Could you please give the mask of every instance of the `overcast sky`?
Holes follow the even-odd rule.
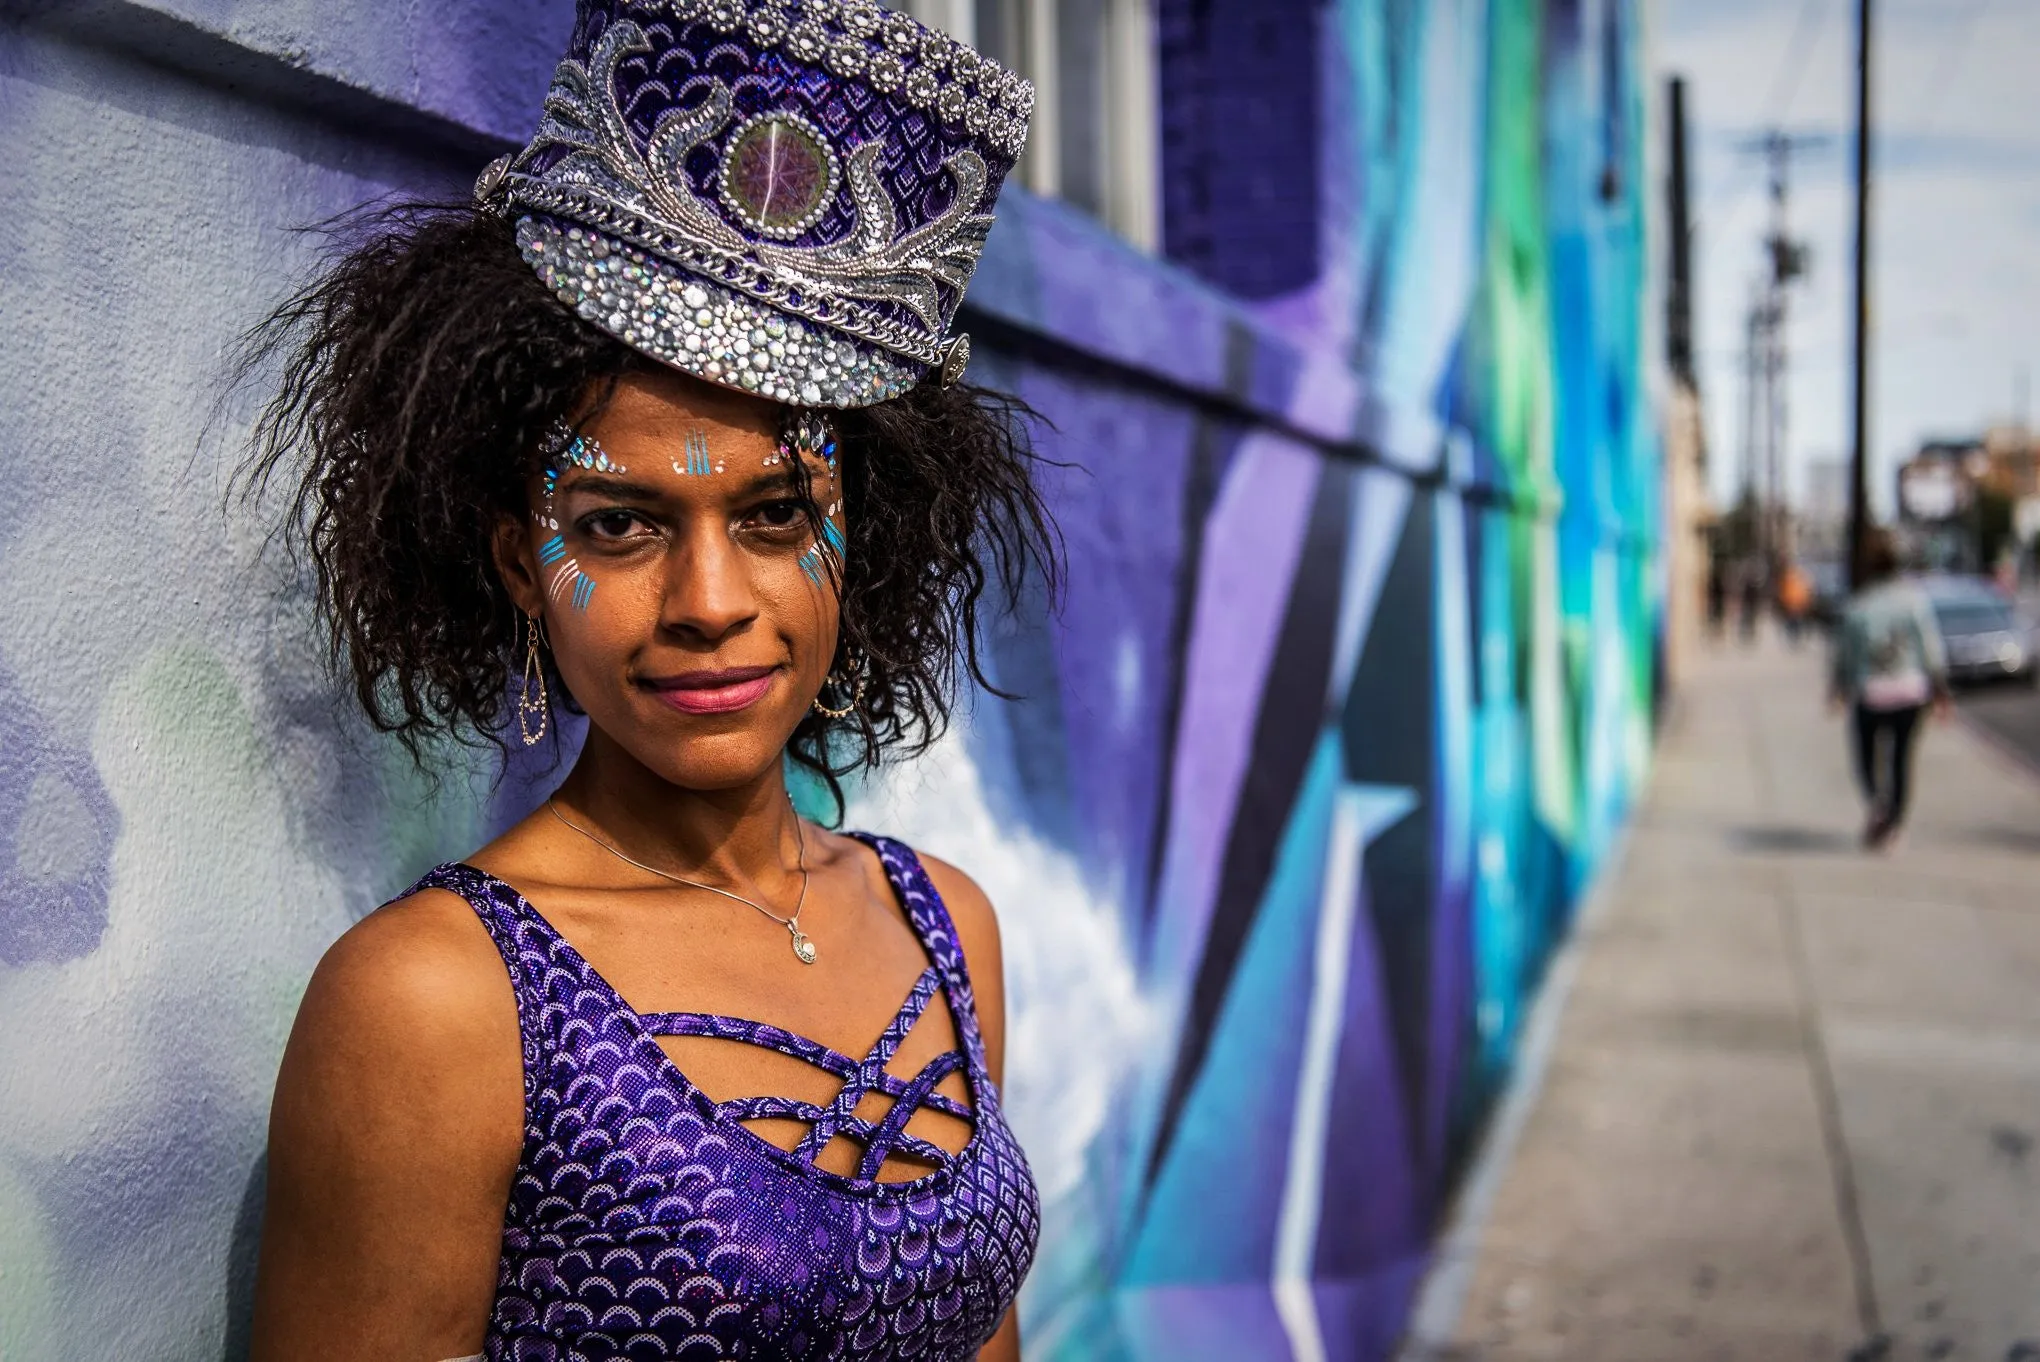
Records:
[[[2040,404],[2040,0],[1875,0],[1876,169],[1872,250],[1871,478],[1876,505],[1889,508],[1892,467],[1924,438],[1968,434],[2013,417],[2021,370],[2031,373],[2029,409]],[[1794,231],[1812,246],[1812,274],[1792,298],[1788,486],[1798,495],[1807,462],[1847,452],[1852,234],[1852,152],[1856,0],[1647,0],[1653,7],[1653,52],[1659,75],[1687,76],[1696,216],[1697,335],[1717,497],[1732,495],[1741,466],[1741,341],[1769,207],[1761,159],[1737,149],[1767,126],[1829,137],[1828,144],[1794,156],[1791,209]]]

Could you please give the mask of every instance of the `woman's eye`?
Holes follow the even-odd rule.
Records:
[[[751,514],[750,519],[758,527],[769,530],[779,531],[805,527],[807,516],[805,508],[797,501],[773,501],[760,507]]]
[[[612,540],[629,538],[644,528],[641,519],[633,513],[620,510],[596,512],[581,521],[582,530],[592,538],[599,540]]]

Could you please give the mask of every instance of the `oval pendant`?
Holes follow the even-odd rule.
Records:
[[[797,928],[789,926],[794,954],[804,964],[813,964],[818,956],[814,943]]]

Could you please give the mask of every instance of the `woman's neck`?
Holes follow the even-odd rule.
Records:
[[[591,727],[580,757],[554,797],[560,809],[576,824],[633,859],[675,875],[725,887],[753,886],[770,893],[796,867],[801,839],[780,764],[774,764],[748,784],[715,790],[688,789],[667,781]]]

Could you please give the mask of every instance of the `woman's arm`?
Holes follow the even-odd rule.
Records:
[[[950,912],[968,968],[989,1070],[995,1083],[1004,1086],[1005,1015],[1002,947],[995,911],[983,891],[963,872],[932,857],[923,857],[924,866]],[[1018,1310],[1010,1310],[1000,1328],[978,1354],[978,1362],[1021,1362]]]
[[[1914,623],[1921,664],[1932,684],[1935,696],[1939,700],[1945,700],[1949,694],[1946,647],[1937,618],[1925,593],[1916,590],[1914,594]]]
[[[455,895],[431,890],[374,913],[340,939],[314,972],[281,1065],[271,1117],[267,1187],[251,1353],[254,1362],[380,1362],[401,1358],[426,1362],[480,1352],[492,1298],[509,1186],[520,1153],[523,1121],[521,1050],[514,1000],[500,956],[470,908]]]

